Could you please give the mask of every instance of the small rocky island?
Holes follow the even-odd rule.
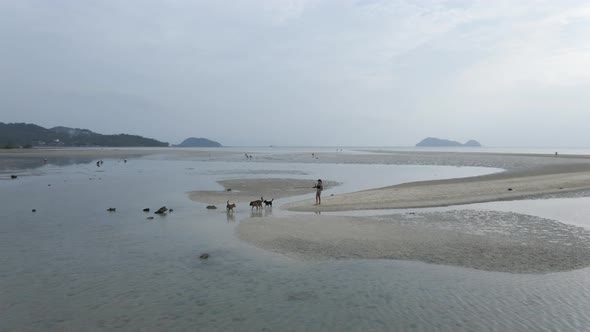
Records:
[[[470,140],[464,144],[459,142],[450,140],[429,137],[424,139],[415,146],[418,147],[481,147],[481,145],[478,141],[474,140]]]
[[[205,138],[198,138],[192,137],[185,139],[181,144],[177,145],[174,146],[178,147],[221,147],[223,146],[219,143]]]

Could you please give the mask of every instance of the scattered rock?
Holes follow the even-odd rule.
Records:
[[[218,208],[214,205],[209,205],[205,208],[210,209],[216,209]]]
[[[32,212],[36,212],[36,209],[32,209]]]
[[[508,188],[508,191],[512,191],[513,189],[512,188]]]
[[[152,216],[148,217],[145,219],[152,220],[155,218]]]
[[[209,258],[209,254],[208,253],[205,253],[201,254],[199,258],[203,260],[207,259]]]
[[[226,191],[230,192],[233,190],[231,188],[227,188]]]
[[[115,212],[116,210],[116,208],[108,208],[107,211],[110,212]]]
[[[11,175],[11,179],[16,179],[19,177],[16,175]]]
[[[173,209],[171,208],[167,211],[170,213],[174,212],[173,211]]]
[[[167,211],[169,210],[164,206],[160,208],[154,213],[157,214],[162,214],[166,212]]]
[[[143,212],[148,212],[151,210],[149,208],[145,208],[144,207]]]

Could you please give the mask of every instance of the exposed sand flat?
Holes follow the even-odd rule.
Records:
[[[215,156],[238,155],[238,152],[220,151],[216,150],[212,151],[177,148],[119,148],[112,147],[108,148],[72,148],[52,149],[48,148],[34,149],[6,149],[0,150],[0,158],[30,158],[73,157],[113,158],[118,157],[134,157],[159,154],[166,154],[178,156]]]
[[[269,161],[276,161],[310,163],[333,163],[356,164],[377,164],[400,165],[435,165],[458,166],[486,167],[501,168],[507,170],[519,170],[551,165],[567,165],[583,163],[590,163],[590,156],[578,155],[568,155],[528,154],[488,153],[466,152],[442,152],[420,151],[371,151],[371,153],[360,154],[342,153],[324,153],[316,154],[317,159],[303,153],[261,156],[261,159],[265,158]]]
[[[314,201],[310,200],[286,204],[282,207],[294,211],[338,211],[372,209],[414,208],[444,206],[504,200],[524,199],[530,196],[586,190],[590,189],[590,164],[565,164],[541,167],[528,170],[514,171],[470,178],[417,182],[322,198],[322,206],[314,206]]]
[[[177,148],[89,148],[85,149],[79,148],[65,148],[59,149],[42,148],[38,149],[0,149],[0,171],[12,169],[30,169],[40,167],[44,165],[44,159],[47,159],[47,164],[64,165],[75,163],[90,163],[97,159],[118,159],[142,157],[152,155],[170,155],[176,158],[188,158],[206,160],[214,159],[219,160],[239,157],[240,154],[236,152],[213,150],[215,151],[200,150]]]
[[[258,199],[262,196],[267,200],[276,199],[307,194],[315,192],[313,186],[316,184],[314,179],[307,180],[282,178],[280,179],[267,178],[265,179],[235,179],[218,181],[218,183],[224,187],[224,190],[218,191],[193,191],[188,193],[190,200],[211,204],[225,204],[227,200],[238,203],[249,202]],[[332,187],[338,185],[338,182],[328,181],[324,181],[325,187]],[[231,188],[231,192],[226,190]]]
[[[240,238],[262,248],[301,259],[379,259],[412,260],[438,264],[452,265],[484,270],[518,273],[543,273],[570,270],[590,266],[590,230],[532,216],[500,212],[460,210],[447,212],[410,215],[402,214],[371,218],[308,215],[280,218],[252,218],[240,223],[236,232]]]

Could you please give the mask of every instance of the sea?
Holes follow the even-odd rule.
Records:
[[[29,160],[20,167],[0,171],[0,331],[436,331],[590,331],[590,269],[544,274],[512,274],[408,261],[354,259],[305,261],[261,249],[237,238],[236,227],[247,218],[261,216],[252,212],[246,204],[239,204],[233,214],[227,214],[223,206],[215,210],[207,209],[205,203],[191,201],[186,193],[195,190],[224,190],[216,181],[228,179],[283,178],[309,179],[311,186],[317,178],[339,181],[342,185],[326,190],[324,196],[414,181],[476,176],[502,171],[494,168],[435,166],[300,163],[284,158],[258,158],[264,156],[330,152],[359,154],[388,149],[338,147],[312,148],[276,147],[236,148],[201,150],[236,152],[236,158],[218,158],[215,154],[194,156],[162,153],[133,158],[102,158],[104,163],[98,168],[95,158],[68,158],[57,161]],[[534,215],[590,228],[590,199],[574,198],[488,203],[459,208],[493,209]],[[590,149],[483,149],[479,152],[590,154]],[[310,194],[275,200],[274,207],[265,209],[262,216],[286,216],[295,213],[279,209],[281,204],[314,197]],[[172,213],[157,216],[152,212],[163,206],[174,209]],[[254,154],[254,160],[241,158],[245,154]]]

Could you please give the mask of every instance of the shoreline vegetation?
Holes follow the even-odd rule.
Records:
[[[315,212],[317,214],[285,212],[286,216],[249,218],[242,220],[236,228],[237,237],[263,249],[304,260],[341,259],[381,259],[406,260],[464,267],[489,271],[517,273],[546,273],[573,270],[590,266],[590,230],[552,220],[522,214],[493,211],[477,211],[463,205],[455,210],[434,212],[417,211],[368,217],[317,215],[322,212],[414,208],[461,205],[471,203],[523,199],[548,195],[563,197],[574,195],[586,195],[590,189],[590,156],[541,155],[457,152],[422,152],[372,151],[364,154],[344,154],[323,152],[319,158],[305,153],[279,154],[260,154],[251,162],[284,163],[322,163],[461,166],[492,167],[505,170],[498,173],[476,177],[407,183],[362,191],[331,196],[326,187],[321,206],[315,206],[312,199],[284,204],[281,209],[300,212]],[[194,191],[186,194],[193,200],[206,203],[223,204],[227,201],[244,202],[261,194],[270,199],[314,193],[311,180],[289,179],[287,171],[284,178],[254,180],[234,179],[218,182],[224,189],[217,191]],[[244,162],[243,153],[227,151],[129,150],[38,150],[0,151],[0,162],[44,158],[88,157],[107,158],[140,157],[152,154],[172,155],[176,158],[188,157],[192,160],[207,160]],[[338,183],[329,181],[328,188]],[[301,174],[292,169],[292,174]]]

